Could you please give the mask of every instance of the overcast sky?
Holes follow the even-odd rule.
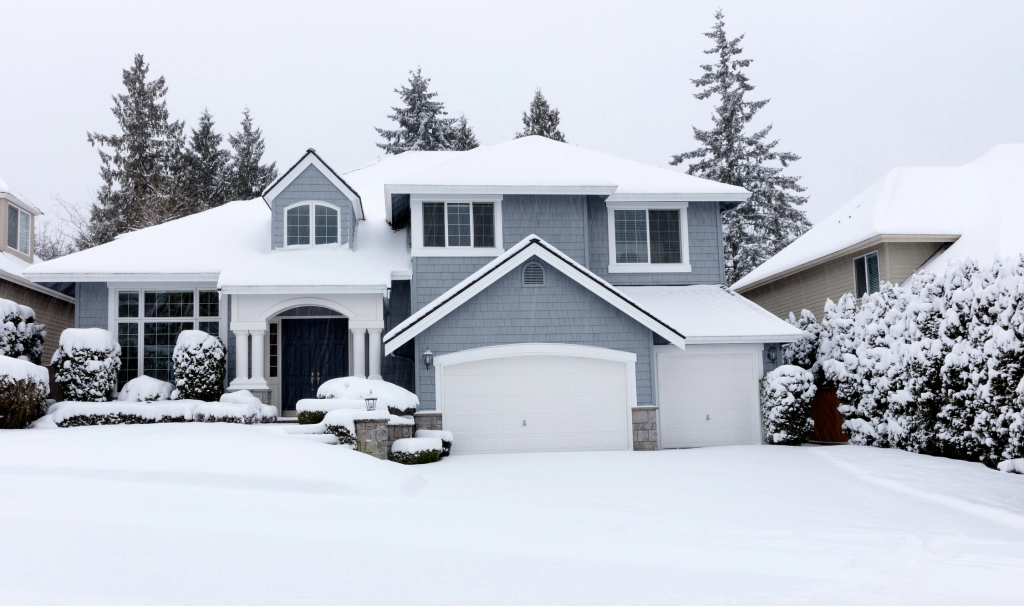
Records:
[[[756,89],[749,99],[772,98],[761,114],[785,148],[803,157],[792,169],[808,188],[810,219],[819,220],[896,165],[962,165],[999,143],[1024,142],[1024,44],[1021,37],[1024,2],[749,2],[736,0],[639,2],[484,2],[477,0],[442,2],[211,2],[49,3],[0,1],[0,176],[49,213],[54,195],[86,205],[99,184],[97,152],[86,142],[86,131],[114,132],[110,95],[122,92],[121,74],[138,51],[167,82],[170,114],[193,127],[204,106],[214,114],[221,132],[233,131],[246,105],[265,134],[268,158],[286,168],[311,146],[339,171],[355,167],[379,157],[375,126],[391,126],[386,117],[409,70],[420,65],[452,115],[465,114],[484,145],[512,139],[537,85],[562,113],[562,129],[570,143],[657,165],[667,165],[671,155],[694,147],[690,126],[709,126],[712,103],[693,100],[690,79],[698,76],[715,7],[724,7],[729,36],[745,33],[745,55],[755,60],[748,73]]]

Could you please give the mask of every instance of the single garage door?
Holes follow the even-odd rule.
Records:
[[[443,404],[443,426],[455,435],[453,453],[484,453],[628,449],[630,428],[628,364],[624,362],[580,357],[526,355],[495,358],[449,365],[441,368]]]
[[[658,372],[660,419],[660,428],[663,448],[694,447],[759,443],[760,436],[758,378],[760,367],[760,352],[749,351],[732,353],[658,353]]]

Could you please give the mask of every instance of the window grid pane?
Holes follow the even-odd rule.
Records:
[[[120,323],[118,326],[118,342],[121,348],[121,366],[118,375],[118,390],[119,392],[128,381],[138,376],[138,333],[139,327],[138,323]]]
[[[473,221],[473,246],[479,248],[487,248],[494,247],[495,243],[494,208],[494,203],[472,203]]]
[[[137,318],[139,315],[139,294],[136,290],[129,292],[118,292],[118,318]]]
[[[616,257],[616,263],[644,263],[648,262],[646,210],[614,210],[614,222]]]
[[[199,317],[219,317],[219,297],[217,291],[199,291]]]
[[[18,215],[20,223],[19,238],[19,243],[18,250],[24,254],[29,254],[30,228],[30,224],[31,218],[29,214],[19,211]]]
[[[143,371],[145,375],[164,381],[173,381],[173,364],[172,355],[177,338],[181,331],[193,329],[194,325],[192,322],[153,322],[145,323]]]
[[[470,219],[470,203],[453,203],[448,205],[447,211],[448,221],[448,246],[471,246]]]
[[[310,240],[309,205],[304,205],[287,210],[287,234],[286,245],[308,245]]]
[[[332,208],[320,205],[316,205],[315,210],[315,244],[329,244],[338,242],[338,211]]]
[[[268,365],[269,377],[277,377],[278,365],[278,324],[269,324],[269,363]]]
[[[145,292],[145,318],[177,318],[192,317],[194,313],[194,300],[193,291],[159,291],[155,292]]]
[[[215,321],[200,321],[198,324],[200,330],[209,334],[210,335],[219,337],[219,329],[220,323]]]
[[[10,205],[8,207],[8,247],[14,249],[18,249],[18,243],[19,223],[18,218],[19,210]]]
[[[423,218],[424,226],[423,245],[426,247],[445,247],[445,238],[444,213],[445,215],[444,203],[423,203]]]
[[[648,210],[650,227],[650,254],[652,263],[682,263],[680,228],[680,216],[678,210]]]

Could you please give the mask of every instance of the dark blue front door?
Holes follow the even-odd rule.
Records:
[[[282,411],[294,411],[298,400],[306,398],[315,398],[317,389],[323,381],[348,375],[347,344],[348,328],[346,318],[298,319],[282,318],[281,323]]]

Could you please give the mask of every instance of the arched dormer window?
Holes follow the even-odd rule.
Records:
[[[545,282],[545,272],[543,266],[534,260],[525,264],[523,268],[523,286],[544,286]]]
[[[337,208],[323,204],[309,203],[299,203],[285,209],[286,219],[286,232],[285,243],[286,247],[299,246],[310,246],[312,240],[312,245],[335,245],[339,243],[339,212]]]

